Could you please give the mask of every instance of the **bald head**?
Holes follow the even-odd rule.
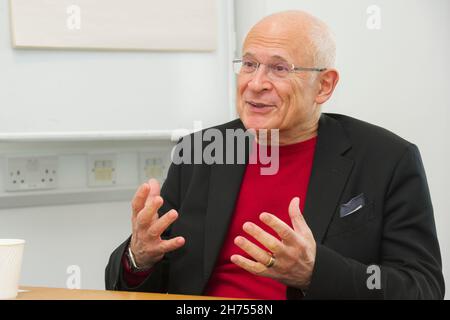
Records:
[[[244,50],[247,43],[258,41],[259,38],[271,39],[275,42],[282,43],[291,47],[296,57],[306,63],[312,64],[311,66],[322,68],[329,68],[334,67],[336,52],[336,46],[333,35],[325,23],[310,14],[303,11],[284,11],[267,16],[254,25],[247,35],[244,44]]]

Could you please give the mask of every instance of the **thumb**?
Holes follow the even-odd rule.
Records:
[[[306,223],[304,219],[300,210],[300,198],[298,197],[294,197],[291,201],[289,207],[289,215],[291,219],[294,230],[298,233],[303,229],[304,229]]]

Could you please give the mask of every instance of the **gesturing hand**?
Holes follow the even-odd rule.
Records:
[[[157,180],[151,178],[148,183],[145,183],[139,187],[132,201],[132,235],[130,244],[130,248],[134,256],[137,265],[142,268],[147,268],[152,266],[163,258],[166,253],[177,249],[184,245],[185,241],[184,237],[178,237],[167,240],[161,240],[161,234],[178,218],[178,214],[176,210],[171,210],[162,216],[158,217],[158,209],[163,205],[163,200],[160,194],[160,186]]]
[[[274,230],[280,236],[281,241],[265,231],[257,225],[250,222],[244,223],[243,230],[254,238],[271,251],[269,252],[265,251],[245,237],[239,236],[235,238],[235,244],[251,256],[254,260],[248,259],[240,255],[235,255],[231,256],[231,261],[242,268],[254,274],[272,278],[286,285],[304,290],[308,289],[314,267],[316,252],[316,243],[312,233],[300,211],[299,204],[300,199],[296,197],[291,200],[289,207],[289,215],[292,221],[293,229],[284,222],[274,215],[269,213],[262,213],[259,218],[264,223]]]

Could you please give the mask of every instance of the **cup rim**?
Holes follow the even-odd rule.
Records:
[[[20,245],[25,244],[25,240],[21,239],[0,239],[0,246],[9,246]]]

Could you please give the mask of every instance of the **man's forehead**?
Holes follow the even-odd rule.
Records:
[[[265,59],[273,58],[277,55],[287,60],[301,60],[297,62],[301,62],[311,59],[310,54],[311,38],[311,30],[313,23],[313,19],[310,15],[303,12],[286,12],[266,17],[253,26],[248,33],[243,45],[243,55],[247,52],[256,51],[265,55]]]
[[[290,62],[290,63],[299,62],[298,60],[303,60],[308,57],[306,57],[307,51],[302,48],[297,44],[291,43],[289,42],[283,43],[279,41],[276,42],[272,41],[260,41],[254,42],[250,40],[245,42],[242,52],[242,56],[247,57],[252,57],[258,59],[262,59],[266,61],[279,60]]]
[[[271,54],[266,52],[264,55],[267,57],[265,58],[269,58],[273,60],[284,60],[288,61],[289,59],[290,58],[285,55],[277,54]],[[257,53],[257,52],[250,50],[244,50],[243,55],[243,57],[257,58],[260,54]]]

